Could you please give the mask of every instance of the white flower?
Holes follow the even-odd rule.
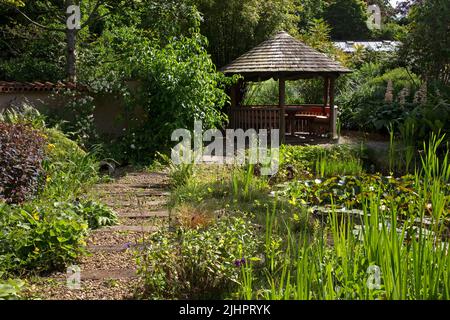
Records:
[[[132,144],[130,145],[131,149],[135,150],[134,149],[136,148],[134,144]]]

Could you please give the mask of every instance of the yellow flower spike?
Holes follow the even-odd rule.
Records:
[[[55,147],[55,145],[53,144],[48,144],[47,147],[49,150],[53,150]]]
[[[37,221],[41,220],[40,219],[39,213],[35,212],[33,215],[33,218]]]
[[[51,181],[52,180],[50,176],[48,176],[47,175],[46,180],[47,183]]]

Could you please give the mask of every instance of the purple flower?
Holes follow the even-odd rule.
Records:
[[[238,259],[234,261],[234,265],[237,267],[241,267],[241,266],[245,265],[246,261],[245,258],[241,258],[243,259]]]
[[[125,249],[129,249],[131,246],[131,242],[128,242],[123,245],[123,246]]]

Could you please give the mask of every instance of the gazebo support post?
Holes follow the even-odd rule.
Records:
[[[280,142],[281,144],[285,143],[285,136],[286,132],[285,125],[285,79],[283,78],[279,78],[279,98],[280,118]]]
[[[337,111],[334,105],[335,84],[335,79],[333,76],[330,80],[330,87],[329,94],[330,98],[329,102],[330,108],[330,128],[331,138],[333,139],[337,139],[337,116],[336,111]]]
[[[325,117],[326,115],[326,107],[328,106],[329,96],[330,83],[330,79],[327,75],[325,78],[324,76],[324,89],[322,113]]]
[[[230,93],[230,110],[229,114],[230,118],[230,123],[233,129],[237,128],[236,127],[236,116],[235,114],[237,110],[236,111],[238,96],[238,86],[239,85],[235,84],[231,86]]]

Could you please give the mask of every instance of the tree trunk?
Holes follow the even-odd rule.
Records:
[[[67,51],[66,72],[69,83],[70,82],[76,83],[77,80],[76,75],[76,59],[77,61],[76,52],[76,44],[77,28],[67,28],[66,35],[67,47]],[[74,0],[66,0],[66,8],[74,4]],[[67,17],[69,20],[70,15],[68,12]]]
[[[66,69],[68,81],[71,82],[75,83],[77,81],[76,76],[76,35],[77,31],[78,30],[74,29],[73,30],[67,29],[67,71]]]

